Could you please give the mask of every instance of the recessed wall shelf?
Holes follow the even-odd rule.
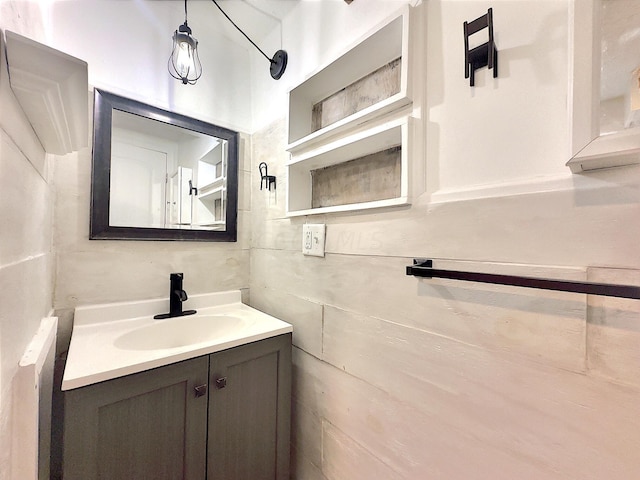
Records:
[[[318,143],[374,118],[407,105],[411,104],[409,44],[409,16],[411,9],[407,5],[397,14],[380,25],[335,60],[323,67],[289,92],[288,137],[288,151],[295,153],[314,146]],[[334,108],[331,99],[337,99],[340,105],[339,112],[326,113]]]
[[[227,142],[222,142],[197,162],[198,187],[194,198],[193,209],[194,224],[203,227],[224,227],[227,192],[226,186],[227,182]]]
[[[225,189],[222,185],[219,186],[209,187],[205,189],[204,187],[199,194],[199,199],[202,200],[208,199],[211,200],[216,199],[220,199]]]
[[[421,150],[413,139],[414,121],[419,121],[420,115],[413,119],[412,64],[419,71],[421,38],[410,42],[410,35],[419,36],[423,9],[406,5],[363,37],[331,62],[321,68],[289,92],[288,139],[287,149],[292,155],[288,163],[287,200],[287,217],[350,211],[405,205],[410,202],[410,157],[421,157]],[[414,194],[418,186],[418,175],[412,189]]]
[[[226,199],[226,188],[222,185],[212,186],[201,189],[197,197],[197,201],[194,206],[195,212],[195,223],[200,226],[205,226],[224,225],[224,215]]]
[[[6,31],[6,46],[11,88],[28,118],[45,150],[49,153],[64,155],[88,146],[88,67],[86,62],[12,32]]]
[[[404,117],[336,140],[292,158],[288,165],[288,182],[287,215],[293,216],[368,209],[409,204],[409,156],[412,139],[411,128],[412,122],[410,117]],[[329,205],[317,203],[322,201],[314,188],[331,189],[330,182],[339,182],[340,193],[337,204],[334,198]],[[343,170],[335,170],[323,176],[322,185],[314,184],[314,177],[325,169],[344,167],[348,170],[352,162],[356,164],[352,169],[353,175],[345,174]]]

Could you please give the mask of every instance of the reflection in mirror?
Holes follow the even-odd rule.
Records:
[[[135,239],[236,241],[237,197],[237,133],[204,122],[168,112],[96,89],[94,119],[94,142],[92,184],[91,239]]]
[[[600,114],[600,135],[609,134],[628,128],[640,127],[640,0],[601,0],[601,30],[600,34],[601,42]]]
[[[227,144],[226,140],[154,121],[115,109],[112,119],[110,212],[109,224],[113,226],[224,230],[225,223]]]

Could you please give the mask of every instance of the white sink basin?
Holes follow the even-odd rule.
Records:
[[[233,291],[191,295],[182,307],[186,310],[197,309],[197,314],[160,320],[153,319],[155,314],[167,312],[169,308],[169,299],[159,299],[78,307],[75,311],[72,335],[61,390],[69,390],[232,348],[238,346],[291,332],[294,328],[289,324],[241,303],[241,291]]]
[[[234,316],[220,315],[195,315],[176,317],[162,320],[158,320],[154,323],[125,333],[116,338],[114,342],[115,347],[126,350],[153,350],[178,348],[211,341],[221,337],[228,336],[239,329],[246,327],[249,322],[245,319]]]

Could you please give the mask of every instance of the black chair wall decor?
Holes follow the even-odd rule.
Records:
[[[492,8],[489,8],[486,14],[470,22],[464,22],[465,66],[465,78],[470,78],[470,85],[472,88],[475,84],[475,70],[485,67],[493,70],[493,78],[497,78],[498,74],[498,53],[495,45],[493,31],[493,21]],[[488,28],[488,42],[469,50],[469,36]]]
[[[268,167],[265,161],[259,164],[259,169],[261,178],[260,189],[263,190],[263,184],[270,192],[272,185],[275,191],[276,185],[276,177],[272,175],[268,175]]]

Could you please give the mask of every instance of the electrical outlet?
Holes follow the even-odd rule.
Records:
[[[324,257],[325,235],[326,228],[325,224],[303,224],[302,254],[307,255]]]

